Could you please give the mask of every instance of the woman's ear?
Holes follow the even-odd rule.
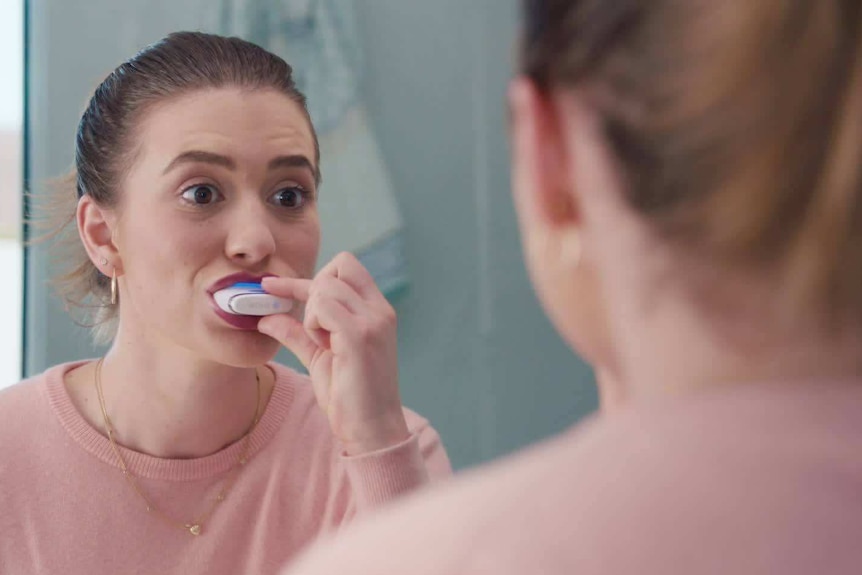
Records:
[[[527,249],[533,242],[545,247],[544,252],[551,244],[556,255],[566,257],[579,251],[579,229],[582,224],[571,170],[565,122],[557,102],[539,91],[531,80],[519,77],[512,82],[509,93],[511,117],[512,165],[512,186],[522,234]],[[558,265],[566,262],[553,262]]]
[[[519,78],[513,82],[510,90],[513,158],[512,184],[521,232],[524,255],[535,291],[548,316],[566,342],[591,364],[598,366],[610,364],[613,355],[599,269],[595,263],[596,255],[589,253],[590,248],[586,201],[589,195],[582,187],[590,184],[588,158],[578,156],[589,151],[594,133],[581,134],[586,126],[578,126],[582,118],[570,114],[564,103],[570,94],[548,95],[541,93],[531,81]]]
[[[89,194],[85,194],[78,200],[76,216],[78,231],[81,239],[91,261],[103,274],[109,277],[114,273],[121,273],[122,267],[118,250],[113,238],[117,220],[113,211],[98,205]]]

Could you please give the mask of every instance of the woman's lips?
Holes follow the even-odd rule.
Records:
[[[273,276],[275,275],[269,273],[261,275],[255,275],[239,272],[223,277],[210,286],[208,293],[213,294],[220,290],[231,286],[237,283],[260,283],[263,278]]]
[[[218,291],[240,282],[253,283],[259,283],[265,277],[275,276],[270,273],[260,275],[256,275],[239,272],[223,277],[210,286],[208,292],[211,304],[216,314],[228,324],[237,329],[244,330],[256,330],[261,317],[257,316],[248,316],[232,314],[221,309],[215,302],[213,294]]]

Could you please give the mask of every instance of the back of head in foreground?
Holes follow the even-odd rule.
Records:
[[[510,87],[514,193],[527,266],[542,305],[564,339],[596,368],[604,415],[543,446],[392,511],[337,543],[310,555],[290,573],[324,573],[348,564],[354,573],[394,573],[409,566],[412,573],[855,572],[862,559],[852,536],[862,525],[858,486],[862,483],[862,156],[862,1],[819,1],[527,0],[522,52],[523,71]]]

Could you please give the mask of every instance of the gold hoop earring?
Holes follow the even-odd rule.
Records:
[[[112,272],[111,283],[111,305],[116,305],[118,300],[118,287],[117,282],[116,269],[114,268]]]

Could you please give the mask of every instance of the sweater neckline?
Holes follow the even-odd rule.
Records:
[[[245,437],[214,453],[200,458],[184,459],[161,458],[135,451],[122,446],[118,447],[130,470],[136,476],[150,479],[174,481],[195,481],[223,474],[235,465],[245,442]],[[84,360],[62,364],[49,368],[44,374],[48,400],[55,414],[70,437],[81,447],[104,463],[119,469],[120,465],[109,440],[87,422],[74,405],[65,385],[65,374],[92,360]],[[295,394],[298,373],[284,366],[271,362],[266,365],[275,373],[275,383],[271,396],[259,421],[249,438],[248,459],[252,458],[266,446],[282,426]]]

